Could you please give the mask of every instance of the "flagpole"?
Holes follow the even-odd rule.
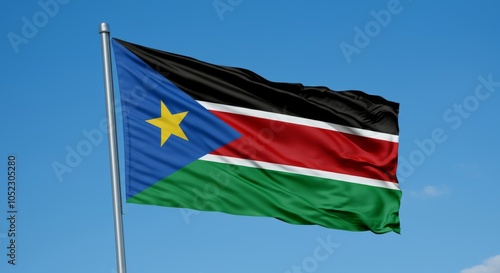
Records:
[[[121,191],[119,171],[117,142],[116,131],[116,123],[114,107],[114,92],[113,85],[110,46],[110,34],[109,25],[103,22],[99,26],[99,32],[101,36],[101,40],[104,72],[104,78],[106,97],[106,107],[108,127],[108,133],[110,160],[111,169],[112,195],[114,222],[115,239],[117,263],[118,273],[126,273],[125,251],[124,242],[121,200]]]

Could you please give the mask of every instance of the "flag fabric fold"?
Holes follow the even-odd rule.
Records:
[[[113,46],[119,82],[124,129],[125,163],[127,202],[172,207],[221,212],[239,215],[273,217],[292,224],[311,224],[352,231],[370,230],[375,233],[400,232],[399,213],[401,194],[396,176],[399,134],[398,121],[399,104],[359,91],[334,91],[322,86],[305,86],[301,84],[272,82],[247,69],[215,65],[191,58],[138,45],[113,38]]]

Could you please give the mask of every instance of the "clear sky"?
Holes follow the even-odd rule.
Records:
[[[0,11],[1,29],[0,126],[0,272],[116,273],[108,149],[107,140],[100,138],[105,110],[99,23],[109,22],[113,37],[218,64],[248,68],[270,80],[327,86],[334,90],[359,89],[400,103],[400,162],[398,173],[403,194],[401,209],[402,234],[375,235],[369,232],[349,232],[313,226],[290,225],[271,218],[246,217],[207,212],[129,204],[124,204],[124,227],[128,272],[254,273],[259,272],[333,272],[352,273],[365,272],[398,273],[403,272],[500,273],[500,186],[496,172],[500,167],[500,125],[494,120],[500,116],[500,3],[496,1],[365,0],[361,1],[250,1],[246,0],[190,1],[122,1],[26,0],[4,2]],[[8,175],[8,155],[16,156],[15,266],[9,264]],[[66,172],[57,174],[52,166],[59,163],[67,166]]]

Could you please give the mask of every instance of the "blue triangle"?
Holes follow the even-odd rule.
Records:
[[[122,110],[124,134],[126,185],[127,199],[131,197],[201,157],[240,137],[239,133],[207,110],[163,76],[158,73],[132,53],[117,42],[113,40],[113,46],[119,82]],[[163,101],[172,114],[188,111],[188,113],[179,125],[189,139],[187,141],[174,135],[170,136],[163,146],[160,145],[160,129],[146,122],[146,120],[160,117],[160,101]]]

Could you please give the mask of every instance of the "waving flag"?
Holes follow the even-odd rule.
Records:
[[[396,176],[398,148],[398,104],[360,91],[334,91],[324,87],[310,87],[299,84],[271,82],[248,70],[211,64],[194,59],[114,39],[113,44],[120,88],[124,129],[127,202],[132,203],[215,211],[239,215],[273,217],[292,224],[313,224],[331,228],[355,231],[371,230],[376,233],[400,232],[399,213],[401,195]]]

